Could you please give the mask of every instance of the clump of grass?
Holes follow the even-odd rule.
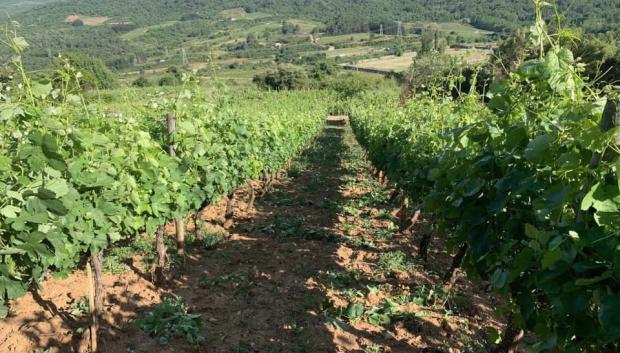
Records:
[[[377,215],[377,218],[380,219],[387,220],[391,220],[392,218],[391,214],[386,210],[382,209],[381,211],[380,209]]]
[[[175,338],[182,338],[192,345],[198,345],[205,340],[203,333],[203,322],[199,315],[188,314],[188,307],[182,299],[178,297],[164,299],[153,311],[146,314],[143,318],[136,320],[135,325],[153,337],[158,337],[160,344],[165,345]]]
[[[384,191],[379,188],[376,188],[363,195],[361,199],[359,200],[361,205],[370,207],[385,204],[388,200],[388,195]]]
[[[383,352],[383,348],[381,346],[374,344],[373,344],[369,346],[364,350],[364,353],[381,353]]]
[[[276,216],[270,223],[258,229],[259,231],[267,233],[272,234],[277,237],[282,238],[286,238],[303,235],[304,231],[304,226],[305,218],[302,216],[289,216],[291,217]]]
[[[383,274],[390,273],[394,271],[406,271],[410,269],[412,265],[408,262],[406,254],[401,251],[396,251],[392,252],[389,252],[382,254],[377,262],[377,272]]]
[[[329,283],[331,287],[344,288],[357,284],[361,280],[362,276],[361,272],[357,270],[349,270],[345,271],[337,271],[335,272],[331,271],[327,271],[323,273],[324,277],[326,278]]]
[[[206,250],[212,250],[214,249],[226,239],[226,235],[222,232],[214,232],[210,231],[208,232],[204,232],[202,235],[202,244]]]
[[[363,237],[359,236],[345,236],[343,239],[346,244],[352,247],[359,248],[363,248],[369,250],[376,249],[375,245],[371,239],[367,239]]]
[[[103,258],[103,271],[107,273],[115,274],[119,274],[123,273],[127,271],[129,267],[123,263],[126,259],[126,257],[120,257],[115,255],[111,255]]]
[[[79,317],[89,312],[90,310],[88,300],[88,298],[84,296],[78,300],[74,301],[71,305],[71,309],[70,314],[76,317]]]
[[[375,239],[381,241],[386,241],[392,239],[394,232],[393,230],[384,228],[380,228],[375,231],[374,236]]]
[[[292,165],[287,171],[287,176],[290,178],[297,178],[301,176],[304,171],[308,168],[307,164],[303,163],[299,161],[295,161]]]
[[[155,258],[155,248],[153,244],[155,240],[152,236],[142,236],[131,239],[133,240],[125,245],[110,248],[103,258],[103,271],[107,273],[118,274],[123,273],[129,270],[129,267],[126,263],[137,255],[143,256],[142,261],[146,267],[154,262]]]
[[[342,226],[342,230],[345,232],[350,232],[356,229],[357,227],[357,225],[353,223],[344,223]]]
[[[229,284],[229,283],[233,285],[233,287],[238,287],[250,281],[245,273],[237,272],[233,272],[218,277],[212,278],[209,277],[204,274],[201,274],[198,280],[198,286],[202,288],[213,286]]]

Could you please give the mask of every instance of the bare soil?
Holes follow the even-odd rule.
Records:
[[[84,25],[89,26],[99,26],[104,24],[110,20],[110,18],[109,17],[97,16],[92,16],[74,15],[70,15],[65,18],[65,22],[67,22],[71,23],[78,19],[82,21]]]

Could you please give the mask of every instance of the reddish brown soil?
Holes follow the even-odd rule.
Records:
[[[142,271],[137,257],[131,270],[119,275],[105,274],[104,281],[106,292],[105,309],[99,342],[100,352],[205,352],[216,353],[247,352],[370,352],[374,344],[380,352],[461,352],[468,345],[485,340],[485,327],[501,328],[493,313],[499,302],[480,285],[473,284],[460,276],[453,296],[445,307],[454,311],[448,316],[440,303],[421,305],[410,303],[400,304],[400,311],[414,313],[427,312],[413,321],[396,318],[386,326],[375,326],[362,319],[349,321],[340,317],[341,328],[331,324],[334,317],[333,307],[346,306],[351,299],[344,294],[346,289],[358,290],[362,295],[356,299],[367,307],[379,306],[387,299],[403,293],[414,293],[422,288],[440,288],[440,275],[448,266],[450,258],[440,238],[433,238],[428,264],[416,260],[418,226],[412,234],[377,237],[378,231],[390,229],[394,222],[384,215],[394,211],[395,206],[382,202],[356,207],[357,215],[346,214],[340,206],[354,204],[379,188],[369,175],[370,165],[351,156],[360,151],[349,130],[339,118],[332,118],[325,133],[292,167],[296,172],[274,183],[272,191],[257,200],[253,209],[247,210],[248,188],[235,192],[235,218],[227,224],[228,239],[214,250],[189,246],[185,267],[174,271],[169,284],[160,289],[153,285],[149,274]],[[86,275],[79,269],[64,280],[45,280],[37,294],[30,293],[12,304],[13,315],[0,323],[0,352],[28,353],[38,352],[78,352],[83,339],[80,331],[87,327],[86,318],[71,315],[71,304],[87,294]],[[205,344],[194,347],[178,339],[165,346],[132,325],[134,319],[152,310],[165,296],[181,296],[188,304],[192,313],[201,315],[204,325]],[[413,269],[377,274],[377,262],[384,253],[402,251],[414,262]],[[205,210],[202,216],[208,227],[223,231],[225,201]],[[357,273],[357,278],[344,289],[327,279],[329,273]],[[217,279],[227,275],[230,280],[207,286],[198,286],[200,278]],[[373,247],[354,245],[356,237],[372,241]],[[390,190],[380,190],[385,199]],[[169,225],[167,230],[171,235],[175,228]],[[369,291],[368,286],[382,289]],[[193,221],[187,227],[193,232]]]

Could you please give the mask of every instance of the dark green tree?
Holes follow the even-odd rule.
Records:
[[[116,81],[115,75],[107,68],[102,60],[98,58],[82,52],[70,52],[62,55],[62,57],[55,59],[52,65],[54,70],[58,72],[66,71],[68,65],[74,70],[82,75],[79,79],[81,88],[88,89],[92,89],[96,88],[101,89],[105,89],[112,88]]]
[[[278,68],[278,70],[257,75],[253,78],[253,82],[261,89],[273,90],[277,91],[298,89],[304,86],[305,76],[300,72],[282,68]]]
[[[281,29],[282,34],[286,35],[289,34],[294,34],[298,33],[299,29],[299,25],[296,25],[291,23],[287,21],[283,21]]]
[[[421,43],[420,54],[426,54],[432,52],[433,48],[434,40],[434,35],[433,33],[429,31],[424,31],[421,37]]]
[[[321,80],[328,76],[334,75],[337,71],[336,66],[331,62],[323,61],[321,62],[316,62],[310,71],[310,76],[317,80]]]
[[[142,76],[141,76],[132,82],[132,86],[137,87],[146,87],[150,86],[150,82],[146,77]]]
[[[392,48],[392,54],[398,56],[402,56],[405,50],[403,41],[400,37],[396,37],[394,40]]]

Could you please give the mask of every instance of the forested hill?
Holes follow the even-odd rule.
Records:
[[[195,14],[207,17],[222,9],[237,7],[243,7],[250,11],[260,11],[276,14],[315,19],[331,25],[335,29],[343,31],[353,31],[370,22],[388,19],[405,21],[420,20],[447,21],[468,19],[477,27],[496,31],[509,30],[531,23],[533,16],[531,0],[386,0],[190,0],[69,0],[49,4],[27,11],[16,18],[28,24],[56,27],[62,24],[66,16],[77,13],[84,15],[110,17],[144,26],[169,20],[177,20],[184,15]],[[600,32],[620,27],[620,0],[558,0],[559,10],[566,13],[569,24],[584,27],[587,31]],[[0,8],[5,3],[10,4],[16,1],[6,0],[0,2]]]
[[[62,1],[60,0],[0,0],[0,13],[14,13],[27,10],[36,7],[53,2]]]
[[[20,23],[19,33],[31,45],[25,59],[29,68],[48,68],[51,59],[59,53],[77,51],[101,58],[108,66],[117,70],[144,68],[152,68],[158,63],[167,62],[172,56],[181,57],[181,47],[191,51],[193,61],[206,62],[214,49],[221,50],[220,56],[255,58],[267,58],[275,53],[264,54],[273,44],[266,38],[283,35],[279,40],[286,43],[292,39],[297,45],[297,52],[306,54],[327,49],[308,42],[308,33],[317,31],[323,35],[335,35],[359,33],[379,33],[382,26],[386,34],[393,35],[397,33],[396,21],[402,22],[402,33],[406,35],[419,35],[419,23],[442,22],[462,23],[493,34],[492,40],[532,23],[535,9],[531,0],[488,0],[483,2],[476,0],[104,0],[29,0],[21,3],[16,0],[0,0],[0,9],[6,10],[4,23],[14,19]],[[558,0],[558,10],[566,16],[566,25],[583,28],[584,32],[601,33],[609,31],[620,32],[620,0]],[[302,22],[303,28],[299,38],[286,37],[279,25],[290,20]],[[0,56],[5,59],[13,55],[7,48],[0,48]],[[548,17],[554,16],[549,9]]]

